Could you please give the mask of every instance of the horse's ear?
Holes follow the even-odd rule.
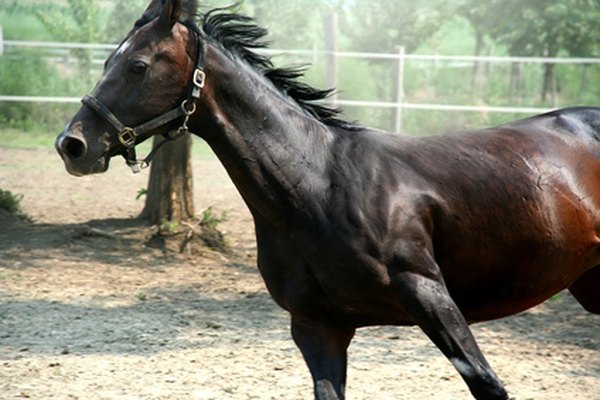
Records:
[[[136,30],[143,26],[154,19],[161,14],[165,1],[166,0],[152,0],[142,15],[136,22],[134,26],[133,31],[128,34],[130,35]]]
[[[162,10],[159,20],[161,26],[166,29],[171,30],[174,24],[178,22],[181,16],[182,12],[182,0],[163,0],[164,4]]]

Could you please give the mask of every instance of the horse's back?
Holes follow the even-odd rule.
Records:
[[[476,321],[504,316],[531,307],[572,284],[582,275],[600,262],[600,108],[574,108],[561,110],[494,128],[468,133],[407,141],[403,155],[428,192],[435,193],[436,202],[432,239],[435,256],[451,292],[469,320]]]

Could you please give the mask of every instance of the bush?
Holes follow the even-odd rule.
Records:
[[[22,195],[15,195],[9,191],[0,189],[0,210],[3,210],[10,214],[18,217],[23,219],[30,220],[22,210],[20,203],[22,199]]]
[[[64,96],[70,93],[82,93],[82,89],[74,86],[82,86],[78,82],[74,83],[63,73],[43,59],[31,54],[20,54],[0,58],[0,93],[4,95],[35,96]],[[28,131],[37,129],[57,131],[63,127],[73,114],[80,105],[18,102],[0,102],[0,126],[16,128]]]

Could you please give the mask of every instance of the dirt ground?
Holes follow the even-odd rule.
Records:
[[[66,173],[58,156],[49,150],[0,150],[0,188],[23,195],[22,208],[36,221],[31,224],[0,216],[0,399],[309,399],[312,394],[309,374],[289,335],[289,317],[271,301],[255,267],[256,258],[251,218],[217,160],[195,160],[195,200],[198,211],[211,206],[218,212],[227,212],[228,222],[221,224],[233,253],[224,255],[204,250],[190,257],[163,253],[142,245],[148,230],[133,219],[144,205],[135,199],[138,190],[146,186],[147,173],[135,176],[117,159],[108,174],[75,179]],[[474,334],[493,367],[515,399],[573,399],[600,400],[600,317],[588,314],[565,292],[557,298],[518,316],[473,326]],[[360,330],[350,349],[348,399],[470,399],[467,388],[449,363],[417,328],[378,327]]]

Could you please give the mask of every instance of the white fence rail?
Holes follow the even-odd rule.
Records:
[[[76,103],[80,102],[80,98],[74,97],[62,97],[38,96],[20,96],[4,95],[0,95],[0,102],[22,102],[31,103],[29,102],[38,103]]]
[[[301,50],[303,49],[262,49],[261,52],[268,55],[297,55],[314,57],[316,55],[334,55],[341,58],[357,58],[368,59],[397,60],[401,59],[408,60],[437,61],[480,62],[514,63],[533,64],[584,64],[589,65],[600,64],[600,58],[565,58],[557,57],[553,58],[543,57],[521,57],[499,56],[457,56],[412,54],[388,53],[352,52],[344,51],[332,51],[313,49]],[[102,44],[67,42],[30,41],[14,40],[3,40],[4,48],[34,48],[57,49],[79,49],[113,51],[118,47],[114,44]],[[2,37],[0,28],[0,38]]]
[[[396,132],[402,131],[402,110],[427,110],[460,112],[534,114],[549,111],[549,108],[501,106],[471,105],[431,104],[404,102],[404,63],[411,60],[438,62],[474,63],[478,62],[539,64],[600,65],[600,58],[566,58],[471,56],[418,55],[412,54],[405,54],[403,48],[399,48],[398,53],[369,53],[317,50],[279,50],[275,49],[261,50],[264,54],[275,56],[282,55],[305,56],[313,59],[318,56],[326,55],[341,58],[355,58],[373,60],[389,60],[397,63],[397,101],[390,102],[380,101],[367,101],[335,99],[334,104],[344,107],[367,107],[396,110]],[[12,53],[17,49],[44,49],[57,54],[66,54],[71,50],[78,49],[96,51],[100,53],[110,52],[117,47],[113,44],[98,44],[28,41],[14,40],[2,40],[2,32],[0,27],[0,56]],[[8,96],[0,94],[0,101],[9,102],[79,103],[80,99],[73,97],[25,96]],[[96,61],[99,63],[104,60],[106,54],[102,54],[103,59]]]
[[[534,114],[552,110],[551,108],[517,107],[481,106],[446,105],[444,104],[426,104],[404,103],[384,102],[370,101],[336,100],[334,104],[347,107],[368,107],[388,109],[395,109],[397,108],[419,110],[449,111],[468,112],[512,113]],[[81,99],[78,97],[60,97],[38,96],[12,96],[0,95],[0,102],[22,102],[45,103],[79,103]]]

